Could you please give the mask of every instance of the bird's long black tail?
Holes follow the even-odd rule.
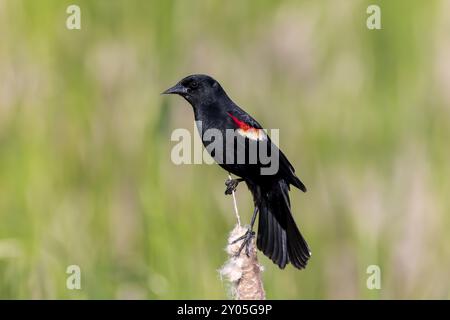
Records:
[[[255,198],[255,203],[259,208],[259,220],[257,240],[257,247],[276,264],[282,269],[290,262],[298,269],[302,269],[306,267],[307,262],[311,255],[308,245],[298,229],[291,213],[289,194],[289,186],[284,180],[280,180],[268,190],[261,190],[260,187],[253,186],[249,186]]]

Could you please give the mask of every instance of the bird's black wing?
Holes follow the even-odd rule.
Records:
[[[307,191],[306,187],[298,177],[296,176],[294,167],[292,165],[284,154],[280,149],[279,152],[279,170],[285,180],[296,187],[305,192]]]
[[[304,192],[308,191],[305,186],[297,176],[296,176],[294,167],[292,165],[282,151],[273,143],[267,134],[267,140],[265,140],[269,147],[276,148],[272,150],[277,150],[279,155],[279,171],[278,175],[289,183],[293,185],[298,188]],[[235,105],[235,106],[230,113],[237,118],[252,127],[258,129],[264,129],[256,120],[243,110],[239,107]]]

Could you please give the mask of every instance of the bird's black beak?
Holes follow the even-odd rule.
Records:
[[[187,88],[186,88],[179,83],[174,86],[168,89],[161,93],[162,94],[177,94],[182,95],[187,93]]]

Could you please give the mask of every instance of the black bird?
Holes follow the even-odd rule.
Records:
[[[253,196],[255,206],[249,230],[244,236],[235,241],[244,240],[240,252],[245,244],[248,255],[248,246],[254,234],[253,228],[259,210],[259,218],[257,240],[257,247],[276,264],[282,269],[290,262],[297,268],[301,269],[305,267],[311,255],[308,245],[297,227],[292,215],[289,196],[290,184],[306,193],[306,188],[296,175],[293,167],[286,157],[269,138],[264,131],[261,125],[232,101],[218,82],[208,75],[190,75],[181,80],[174,86],[166,90],[162,94],[176,94],[181,96],[192,105],[198,129],[205,147],[220,166],[240,178],[226,181],[226,194],[231,194],[241,181],[245,181]],[[261,160],[260,153],[262,149],[267,150],[266,155],[278,155],[278,170],[270,174],[263,174],[261,169],[269,167],[268,163]],[[209,129],[214,129],[222,134],[223,142],[205,136]],[[226,134],[227,130],[237,133],[229,139]],[[223,146],[223,150],[210,148],[214,141],[216,146]],[[257,155],[257,159],[252,158],[252,152]]]

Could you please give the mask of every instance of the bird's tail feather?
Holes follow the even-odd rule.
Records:
[[[285,181],[281,180],[267,192],[262,191],[258,193],[260,198],[258,203],[259,211],[259,220],[257,240],[257,247],[276,264],[282,269],[290,262],[297,268],[301,269],[305,268],[308,260],[311,255],[308,245],[297,227],[291,213],[289,195],[288,196],[289,187]]]

